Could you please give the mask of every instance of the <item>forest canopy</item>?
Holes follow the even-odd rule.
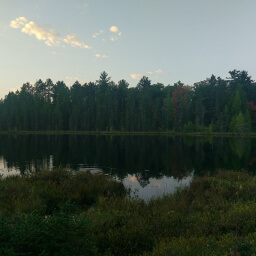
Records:
[[[29,83],[23,84],[21,88],[15,92],[10,92],[0,102],[0,131],[39,131],[56,130],[62,131],[66,130],[75,131],[164,131],[187,132],[234,132],[243,133],[256,131],[256,83],[251,78],[246,71],[233,70],[229,72],[229,78],[225,79],[218,77],[212,76],[191,86],[186,85],[179,81],[171,85],[164,86],[160,83],[152,84],[148,77],[142,77],[136,87],[129,87],[128,81],[122,80],[114,83],[105,71],[100,74],[99,81],[81,84],[77,81],[69,88],[62,80],[54,83],[49,78],[45,82],[40,79],[33,85]]]

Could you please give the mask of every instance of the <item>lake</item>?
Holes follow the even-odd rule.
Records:
[[[207,173],[213,173],[220,169],[237,170],[245,169],[251,172],[255,172],[256,166],[256,138],[207,137],[185,136],[175,136],[127,135],[125,136],[95,135],[0,135],[0,174],[5,177],[9,175],[18,174],[25,175],[48,168],[51,169],[59,166],[71,168],[80,171],[102,172],[114,179],[121,180],[125,185],[131,189],[131,194],[138,197],[146,200],[152,197],[162,196],[167,193],[173,193],[177,188],[189,185],[195,175],[203,175]]]

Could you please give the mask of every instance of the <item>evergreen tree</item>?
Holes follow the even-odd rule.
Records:
[[[151,85],[151,80],[147,77],[142,77],[135,88],[128,88],[129,84],[124,79],[115,84],[104,70],[100,75],[99,80],[82,85],[77,81],[69,88],[63,81],[59,81],[54,84],[50,79],[43,81],[39,79],[34,85],[27,83],[23,84],[21,88],[15,92],[10,92],[5,98],[0,101],[0,130],[83,130],[90,131],[103,130],[152,131],[172,130],[179,131],[193,131],[248,132],[256,130],[256,109],[255,105],[256,91],[256,85],[247,72],[234,70],[230,72],[230,80],[224,80],[213,75],[206,80],[195,83],[193,87],[185,86],[180,82],[166,86],[159,83]]]

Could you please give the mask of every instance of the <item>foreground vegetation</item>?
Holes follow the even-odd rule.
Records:
[[[65,170],[47,171],[27,177],[13,177],[0,180],[0,247],[3,255],[166,255],[256,255],[256,178],[245,172],[220,171],[217,175],[195,178],[190,187],[159,199],[152,200],[147,203],[139,199],[127,197],[127,193],[122,184],[108,179],[102,175],[93,175],[88,172],[81,173]]]

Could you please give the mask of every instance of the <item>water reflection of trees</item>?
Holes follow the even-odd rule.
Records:
[[[54,135],[6,136],[2,135],[0,138],[0,154],[5,160],[8,168],[18,168],[22,173],[35,171],[56,166],[68,166],[75,169],[82,167],[97,167],[103,169],[106,173],[123,178],[130,174],[136,174],[143,184],[147,182],[151,177],[160,178],[164,175],[179,178],[183,178],[193,171],[196,174],[200,175],[206,172],[213,172],[217,169],[232,169],[234,170],[245,169],[252,171],[256,168],[256,152],[255,139],[243,138],[192,137],[187,136],[183,137],[179,136],[175,137],[159,136],[112,136]]]

